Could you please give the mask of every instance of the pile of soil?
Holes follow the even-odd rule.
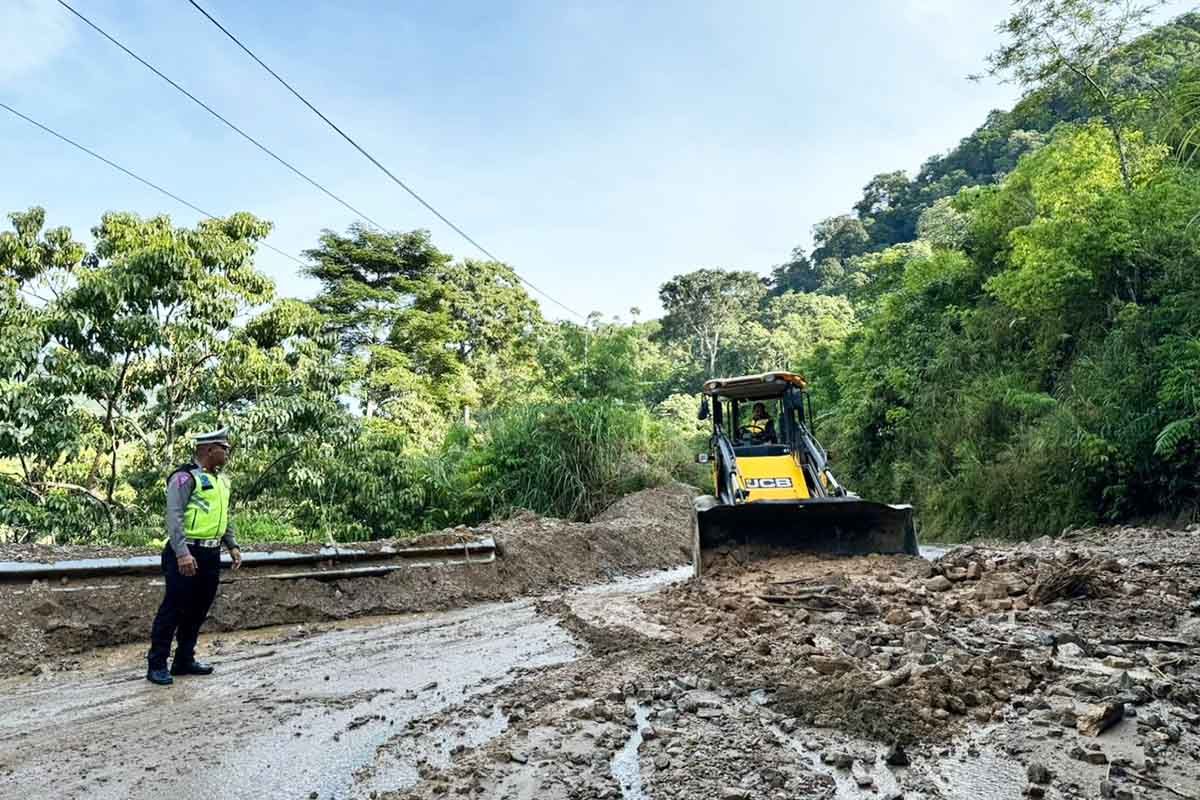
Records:
[[[204,630],[212,632],[374,615],[433,610],[539,594],[635,572],[678,565],[690,559],[691,488],[676,484],[642,491],[618,502],[591,523],[577,523],[525,514],[470,529],[460,528],[432,534],[414,543],[444,544],[491,535],[498,541],[498,559],[487,564],[406,568],[381,577],[364,577],[334,581],[295,580],[279,581],[256,578],[249,572],[223,572],[221,590]],[[73,666],[73,655],[93,648],[144,640],[162,593],[161,582],[141,575],[47,583],[43,581],[0,585],[0,670],[7,672],[45,671]],[[55,560],[145,553],[141,551],[3,546],[0,560]],[[384,541],[370,543],[372,548],[413,544],[414,540]],[[258,549],[303,550],[293,545],[260,545]]]

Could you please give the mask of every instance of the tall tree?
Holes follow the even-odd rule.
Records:
[[[532,333],[541,320],[536,303],[527,295],[514,271],[505,264],[467,260],[456,263],[432,244],[428,231],[378,233],[353,225],[345,236],[325,231],[319,247],[305,254],[316,262],[308,273],[322,282],[323,290],[312,303],[328,320],[329,329],[338,336],[347,361],[357,367],[356,390],[367,417],[382,416],[414,435],[426,436],[439,419],[457,415],[466,406],[493,404],[502,386],[511,385],[532,361],[536,346]]]
[[[418,292],[439,271],[449,264],[451,258],[434,247],[428,231],[396,232],[375,232],[355,222],[345,235],[325,230],[318,247],[304,253],[314,264],[305,272],[321,282],[322,290],[312,303],[325,317],[330,330],[337,335],[345,355],[360,363],[359,398],[368,417],[374,416],[381,402],[388,398],[386,384],[380,385],[379,376],[396,368],[395,357],[386,352],[400,318],[411,308]]]
[[[773,268],[770,281],[770,294],[775,295],[780,295],[790,291],[797,292],[814,292],[821,288],[821,277],[814,264],[802,247],[797,246],[792,251],[788,261]]]
[[[76,272],[73,284],[51,305],[51,331],[58,345],[54,357],[80,371],[80,392],[94,404],[102,436],[103,448],[97,452],[89,482],[93,486],[104,471],[104,498],[111,503],[116,490],[121,446],[132,438],[141,442],[160,469],[169,465],[180,432],[179,424],[236,316],[249,306],[269,300],[273,292],[271,281],[253,268],[254,245],[270,231],[270,224],[244,213],[203,221],[194,229],[174,227],[166,215],[145,220],[131,213],[109,213],[93,231],[96,247]]]
[[[43,231],[46,213],[40,207],[8,215],[15,230],[0,232],[0,458],[14,458],[29,492],[41,492],[49,469],[78,449],[82,425],[71,398],[75,388],[74,376],[56,361],[49,349],[47,302],[37,300],[36,291],[43,285],[51,286],[56,280],[56,272],[67,272],[79,262],[85,252],[64,227]]]
[[[1124,129],[1140,109],[1140,102],[1147,92],[1143,81],[1119,80],[1117,67],[1128,69],[1131,65],[1114,63],[1114,56],[1133,36],[1149,27],[1152,13],[1164,4],[1164,0],[1017,0],[1015,11],[996,28],[1008,41],[988,56],[988,72],[1030,89],[1044,86],[1055,81],[1074,81],[1082,84],[1091,105],[1104,121],[1116,145],[1124,187],[1132,189],[1132,172]]]
[[[875,175],[864,188],[862,197],[853,209],[866,226],[874,247],[886,246],[911,239],[915,230],[917,210],[911,206],[909,198],[913,190],[913,183],[904,170]]]
[[[411,304],[417,284],[450,262],[450,257],[434,247],[428,231],[396,232],[377,232],[355,222],[345,236],[328,230],[321,234],[319,246],[303,254],[315,263],[304,271],[322,284],[322,290],[312,303],[325,316],[331,329],[337,333],[346,352],[352,353],[386,341],[397,315]]]
[[[822,220],[813,227],[814,248],[811,261],[818,264],[830,258],[844,262],[855,256],[865,253],[869,249],[871,238],[862,220],[850,215],[840,215]]]
[[[733,332],[737,326],[756,314],[766,294],[765,281],[759,274],[748,271],[730,271],[715,269],[702,269],[673,278],[663,285],[659,293],[666,315],[662,320],[664,336],[688,341],[696,354],[705,364],[711,376],[715,371],[724,338]]]
[[[534,376],[531,369],[536,351],[535,331],[543,323],[538,306],[525,290],[515,272],[504,263],[467,260],[444,266],[419,289],[412,308],[406,315],[401,330],[409,324],[423,323],[426,333],[407,332],[396,344],[419,353],[433,338],[440,342],[438,353],[426,352],[432,357],[433,373],[461,372],[468,377],[472,390],[471,395],[452,399],[451,408],[456,411],[463,404],[492,406],[504,390],[528,383]],[[446,355],[452,359],[447,370]],[[427,329],[432,322],[437,332]]]

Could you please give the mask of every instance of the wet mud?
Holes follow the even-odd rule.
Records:
[[[190,679],[163,691],[139,680],[140,648],[129,646],[83,656],[74,671],[0,681],[0,796],[124,797],[218,796],[431,800],[444,797],[570,800],[853,798],[1200,798],[1200,525],[1184,530],[1126,528],[1085,531],[1018,546],[952,548],[935,560],[904,557],[790,558],[739,564],[734,555],[700,582],[681,569],[516,601],[406,617],[375,617],[211,635],[203,645],[221,670],[220,682]]]
[[[388,798],[432,798],[447,794],[520,798],[1018,798],[1200,798],[1200,577],[1200,526],[1187,530],[1105,529],[1013,547],[952,548],[935,561],[903,557],[824,558],[804,556],[747,564],[730,561],[702,581],[683,581],[648,594],[614,598],[603,609],[573,596],[540,604],[586,647],[586,657],[496,690],[498,701],[520,699],[531,712],[483,747],[467,751],[414,786],[379,795]],[[571,757],[582,717],[591,727],[593,761]],[[537,747],[525,752],[521,745],[536,729]],[[631,745],[638,753],[638,774],[631,775]]]

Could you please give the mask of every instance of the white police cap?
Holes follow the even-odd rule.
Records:
[[[197,434],[194,438],[195,445],[198,446],[209,444],[229,444],[228,433],[228,428],[223,428],[207,433]]]

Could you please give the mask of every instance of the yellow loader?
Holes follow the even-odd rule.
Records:
[[[695,500],[693,560],[697,577],[725,559],[742,562],[796,552],[843,554],[881,553],[919,555],[911,505],[894,505],[865,501],[839,484],[828,467],[828,454],[814,437],[811,405],[804,376],[788,372],[770,372],[762,374],[710,380],[703,385],[699,417],[712,420],[711,452],[697,456],[698,463],[712,463],[715,493]]]

